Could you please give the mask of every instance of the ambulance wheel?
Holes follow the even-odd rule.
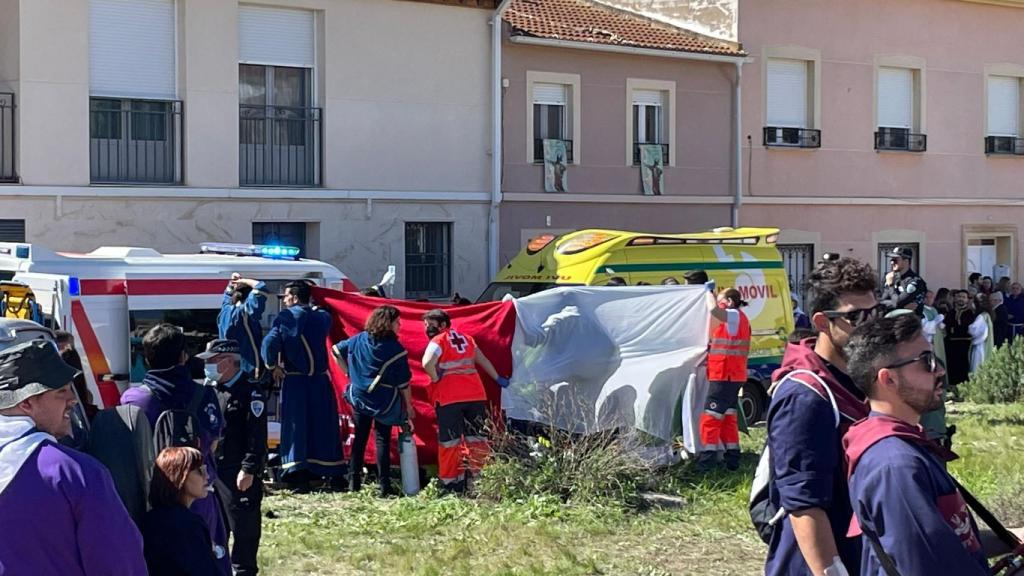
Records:
[[[743,386],[740,394],[739,403],[748,422],[751,425],[764,420],[767,414],[768,400],[767,394],[761,383],[755,380],[748,380]]]

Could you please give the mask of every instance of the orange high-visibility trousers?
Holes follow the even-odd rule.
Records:
[[[463,402],[436,406],[438,426],[439,456],[438,477],[445,486],[455,485],[465,480],[465,475],[467,468],[471,475],[477,475],[490,454],[490,447],[484,435],[488,414],[486,402],[481,401]]]
[[[739,450],[739,435],[737,413],[738,396],[742,383],[738,382],[718,381],[711,381],[709,385],[708,395],[705,402],[704,411],[699,420],[699,428],[702,451],[729,450]]]

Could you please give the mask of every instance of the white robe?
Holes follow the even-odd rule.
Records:
[[[968,328],[969,333],[972,339],[971,342],[969,372],[971,373],[975,372],[985,360],[985,352],[986,342],[988,335],[988,325],[986,321],[985,314],[979,314]]]

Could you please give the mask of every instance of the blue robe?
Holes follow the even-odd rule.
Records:
[[[947,574],[961,576],[984,576],[989,574],[989,567],[982,549],[976,523],[943,463],[956,456],[928,441],[921,428],[873,411],[870,417],[851,427],[844,440],[851,470],[850,495],[856,515],[853,532],[869,531],[877,536],[884,553],[890,557],[900,574]],[[882,576],[886,574],[873,548],[864,535],[861,575]]]
[[[339,343],[334,348],[347,358],[350,382],[346,392],[346,399],[358,413],[367,415],[387,425],[403,425],[408,418],[399,391],[409,386],[412,376],[408,363],[406,351],[396,338],[374,339],[365,331]]]
[[[265,283],[259,281],[245,300],[237,305],[232,302],[232,295],[230,291],[226,291],[223,297],[221,311],[218,316],[218,326],[219,338],[236,340],[240,346],[241,368],[243,372],[254,374],[262,366],[258,356],[260,344],[263,338],[261,322],[266,302]]]
[[[281,311],[262,343],[262,355],[270,369],[280,364],[287,374],[281,390],[281,443],[279,449],[282,465],[282,475],[286,476],[300,470],[307,470],[317,476],[338,476],[344,474],[336,398],[328,373],[328,357],[326,344],[331,322],[331,316],[325,311],[297,305]]]

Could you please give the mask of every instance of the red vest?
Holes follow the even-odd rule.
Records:
[[[749,321],[742,311],[737,310],[739,317],[739,326],[735,335],[730,336],[728,330],[727,323],[723,322],[713,332],[708,354],[707,365],[708,381],[746,382],[747,378],[747,357],[749,353],[751,336],[751,329]]]
[[[444,373],[441,379],[434,384],[433,399],[437,404],[446,405],[462,402],[481,401],[486,400],[486,394],[475,364],[476,344],[471,336],[461,334],[453,329],[448,329],[430,340],[441,348],[441,354],[436,366]]]

